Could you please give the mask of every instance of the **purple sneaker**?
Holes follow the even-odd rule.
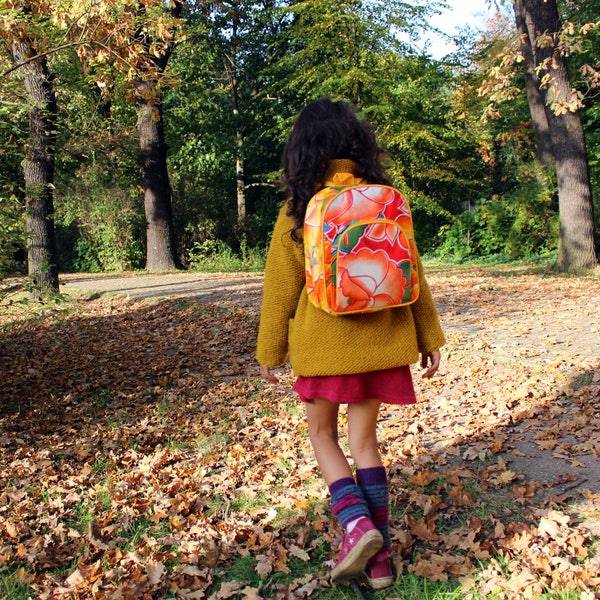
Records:
[[[383,542],[383,538],[369,517],[362,517],[356,524],[350,533],[345,532],[339,558],[331,573],[332,577],[335,581],[350,579],[362,573],[365,569],[367,565],[367,561],[382,547]]]
[[[394,578],[391,561],[387,549],[383,549],[378,552],[368,560],[365,570],[365,574],[367,581],[371,588],[378,590],[390,587],[394,582]]]

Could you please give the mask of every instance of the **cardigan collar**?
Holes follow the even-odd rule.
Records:
[[[364,182],[364,179],[357,175],[361,167],[355,162],[349,159],[334,159],[329,163],[327,172],[325,178],[327,184],[337,186],[350,185]]]

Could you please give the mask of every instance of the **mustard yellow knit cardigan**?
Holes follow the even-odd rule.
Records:
[[[259,363],[271,367],[282,366],[288,357],[296,376],[313,376],[351,374],[391,368],[416,363],[420,353],[433,351],[445,343],[436,308],[419,259],[420,292],[418,300],[410,306],[389,309],[362,315],[333,316],[312,305],[308,300],[305,285],[304,257],[302,245],[291,240],[290,233],[294,226],[293,218],[287,215],[287,202],[280,210],[271,241],[266,265],[256,357]],[[352,173],[352,161],[333,160],[325,184],[330,183],[335,173]],[[361,179],[355,178],[355,183],[362,183]]]

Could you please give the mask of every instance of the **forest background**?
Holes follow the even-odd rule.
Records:
[[[560,241],[569,219],[575,238],[595,242],[593,206],[598,204],[600,117],[597,102],[600,43],[597,0],[540,3],[557,9],[557,30],[551,35],[539,30],[528,46],[543,56],[529,68],[523,30],[514,26],[521,2],[501,4],[481,32],[466,25],[454,42],[458,50],[439,61],[418,43],[431,30],[430,19],[445,3],[363,2],[353,0],[181,2],[100,0],[4,1],[0,3],[3,22],[0,72],[0,270],[5,275],[28,262],[33,286],[58,285],[57,272],[146,269],[153,271],[201,267],[224,257],[237,268],[260,269],[281,196],[277,187],[282,147],[297,112],[311,99],[326,96],[348,100],[373,124],[388,155],[393,180],[411,202],[421,253],[453,260],[490,256],[497,260],[548,257],[567,271],[596,265],[595,249],[584,261],[560,260]],[[555,155],[546,160],[527,88],[528,69],[537,79],[551,118],[576,115],[585,135],[589,190],[584,202],[584,221],[563,211]],[[560,61],[569,69],[571,88],[560,96],[551,71]]]

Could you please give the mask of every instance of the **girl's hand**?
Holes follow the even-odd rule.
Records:
[[[277,377],[272,374],[271,373],[270,367],[261,364],[260,367],[260,371],[261,377],[267,381],[267,382],[276,384],[280,382],[279,381]]]
[[[427,353],[422,353],[421,360],[421,367],[427,370],[423,373],[422,378],[431,378],[437,371],[440,365],[441,355],[440,351],[437,349]]]

